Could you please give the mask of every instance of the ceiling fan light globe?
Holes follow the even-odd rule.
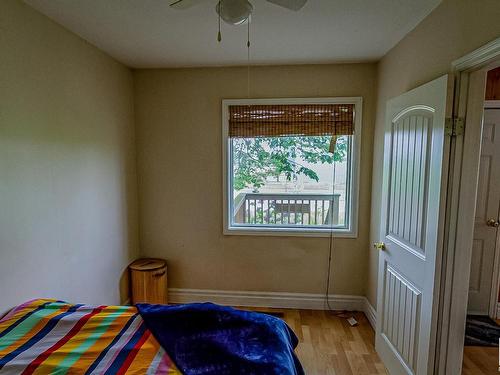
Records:
[[[238,25],[244,23],[249,17],[253,11],[253,7],[251,3],[247,0],[221,0],[216,6],[216,11],[226,23],[233,25]]]

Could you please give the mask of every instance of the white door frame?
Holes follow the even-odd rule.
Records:
[[[436,341],[435,374],[460,374],[462,370],[463,352],[466,320],[473,233],[479,165],[482,131],[482,126],[477,127],[477,121],[482,122],[482,110],[484,98],[485,72],[481,70],[500,58],[500,37],[452,63],[452,69],[455,76],[455,95],[453,113],[455,118],[465,118],[465,134],[452,137],[449,171],[448,195],[443,256],[442,261],[439,311]],[[481,111],[476,110],[480,105]]]

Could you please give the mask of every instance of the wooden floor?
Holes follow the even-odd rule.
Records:
[[[462,375],[473,375],[498,374],[500,373],[499,354],[499,348],[495,347],[465,346],[464,347],[464,355],[462,371]],[[496,320],[497,324],[500,324],[500,320]]]
[[[327,311],[299,310],[291,309],[264,309],[258,308],[259,311],[283,312],[283,318],[294,331],[299,338],[300,342],[296,352],[307,375],[313,375],[386,374],[385,369],[374,349],[374,332],[363,313],[354,313],[355,318],[360,322],[358,326],[352,327],[347,323],[346,319],[336,316],[332,313]]]
[[[296,352],[305,370],[306,374],[310,375],[387,374],[385,369],[374,349],[374,332],[364,314],[359,312],[353,314],[360,324],[352,328],[345,319],[327,311],[284,309],[254,308],[243,307],[241,308],[265,312],[272,312],[281,313],[283,318],[294,331],[298,337],[300,342]],[[499,374],[499,349],[495,347],[486,347],[464,346],[463,375],[476,375]]]
[[[499,348],[495,347],[464,346],[464,353],[463,368],[462,375],[470,375],[499,374],[498,367],[499,369]]]

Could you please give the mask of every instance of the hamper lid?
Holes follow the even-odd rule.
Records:
[[[130,264],[130,268],[134,270],[145,271],[153,270],[165,267],[166,265],[166,261],[162,259],[152,258],[142,258],[144,259],[139,259]]]

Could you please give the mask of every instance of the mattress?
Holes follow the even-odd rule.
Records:
[[[0,320],[0,375],[9,374],[181,374],[167,354],[146,327],[136,308],[129,306],[93,306],[78,304],[74,305],[60,301],[44,299],[38,299],[19,306]]]

